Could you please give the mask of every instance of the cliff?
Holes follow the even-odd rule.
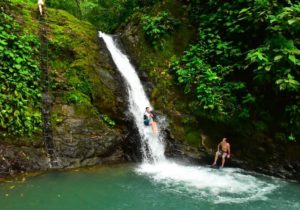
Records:
[[[29,172],[49,169],[50,165],[44,142],[45,135],[51,135],[59,164],[58,168],[69,168],[100,164],[104,162],[121,162],[125,160],[122,146],[127,128],[124,124],[125,118],[121,109],[126,109],[126,103],[124,103],[124,95],[122,91],[122,83],[113,66],[106,50],[99,40],[94,26],[87,22],[81,21],[64,11],[60,10],[48,9],[44,18],[40,18],[35,4],[25,3],[5,3],[1,5],[2,11],[13,18],[14,24],[20,25],[21,30],[17,31],[20,36],[32,36],[40,43],[34,46],[36,52],[32,59],[41,64],[40,59],[45,59],[44,63],[40,70],[47,69],[47,78],[39,80],[42,89],[38,89],[42,97],[31,104],[32,109],[40,110],[45,102],[50,104],[42,113],[50,113],[51,119],[49,119],[50,128],[46,134],[42,123],[37,124],[37,129],[33,133],[21,135],[10,134],[6,129],[1,129],[0,152],[0,160],[1,166],[0,175],[12,174],[22,172]],[[48,93],[43,95],[44,86],[47,86]],[[40,72],[41,78],[45,77],[44,73]]]

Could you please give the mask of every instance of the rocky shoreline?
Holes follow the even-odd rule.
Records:
[[[300,161],[293,162],[286,160],[277,161],[271,162],[263,162],[258,163],[253,160],[245,160],[238,157],[233,157],[226,161],[225,167],[229,167],[240,168],[252,172],[256,172],[262,174],[276,177],[288,180],[300,182]],[[166,153],[167,157],[172,158],[192,164],[203,165],[209,166],[212,164],[214,157],[214,151],[209,150],[203,146],[197,148],[182,144],[179,144],[174,142],[168,144],[168,147]],[[220,165],[220,158],[219,163]]]
[[[111,138],[110,143],[103,144],[102,138],[95,137],[92,141],[75,141],[71,144],[66,143],[62,144],[59,152],[65,155],[60,157],[61,164],[57,169],[61,169],[65,170],[75,168],[84,167],[107,164],[115,164],[141,161],[141,152],[137,146],[139,141],[137,141],[134,135],[129,135],[124,143],[118,138]],[[51,170],[49,159],[43,147],[37,146],[17,146],[9,144],[0,144],[0,178],[7,178],[21,174],[37,172],[45,172]],[[231,167],[240,168],[251,172],[255,172],[280,178],[300,182],[300,162],[291,163],[287,161],[262,164],[251,162],[234,157],[226,162],[226,167]],[[166,157],[185,163],[195,165],[209,166],[213,159],[214,154],[203,147],[196,148],[188,145],[181,144],[169,139],[166,145]]]

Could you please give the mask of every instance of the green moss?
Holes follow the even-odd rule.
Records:
[[[98,114],[97,116],[97,111],[90,103],[88,104],[80,103],[75,105],[74,104],[74,109],[76,117],[83,118],[99,118]]]
[[[190,145],[193,146],[198,147],[200,145],[201,141],[201,136],[199,131],[192,131],[194,130],[187,132],[186,136],[185,137],[186,142]]]
[[[28,0],[23,1],[19,0],[10,0],[10,7],[11,5],[10,13],[12,13],[18,22],[22,25],[22,29],[24,33],[33,34],[37,35],[38,36],[39,23],[38,16],[38,10],[36,4],[35,4]]]
[[[65,11],[59,10],[47,9],[47,23],[50,30],[48,34],[49,44],[49,52],[51,71],[53,90],[56,100],[73,107],[77,117],[87,117],[100,119],[104,120],[99,116],[98,111],[105,113],[109,116],[117,110],[116,104],[117,104],[113,91],[104,85],[101,80],[98,69],[105,71],[111,71],[101,61],[99,54],[100,49],[97,38],[97,31],[90,23],[79,20]],[[57,114],[60,110],[56,109],[53,114]]]
[[[88,98],[88,96],[81,92],[80,91],[72,90],[73,91],[68,91],[65,97],[65,103],[70,104],[80,104],[89,105],[90,103],[90,98]]]
[[[60,125],[63,121],[64,120],[63,116],[59,113],[55,113],[51,115],[51,120],[52,126],[56,126]]]

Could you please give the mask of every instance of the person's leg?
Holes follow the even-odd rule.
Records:
[[[152,122],[151,125],[154,135],[155,134],[159,133],[158,132],[157,127],[157,123],[156,122]]]
[[[219,155],[219,151],[218,150],[215,154],[215,158],[213,164],[212,163],[213,166],[216,165]]]
[[[222,156],[222,162],[221,166],[223,169],[225,162],[225,158],[226,160],[227,153],[224,153]]]
[[[41,4],[37,5],[39,6],[39,10],[41,17],[43,14],[43,9]]]

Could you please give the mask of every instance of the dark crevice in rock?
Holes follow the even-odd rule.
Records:
[[[48,63],[48,46],[47,33],[48,27],[46,23],[45,15],[40,17],[40,38],[41,42],[40,55],[40,67],[42,75],[41,79],[42,93],[42,107],[43,129],[43,135],[45,147],[50,159],[50,167],[58,167],[57,155],[55,149],[53,142],[52,128],[51,117],[51,113],[52,105],[53,101],[50,89],[50,81]]]

